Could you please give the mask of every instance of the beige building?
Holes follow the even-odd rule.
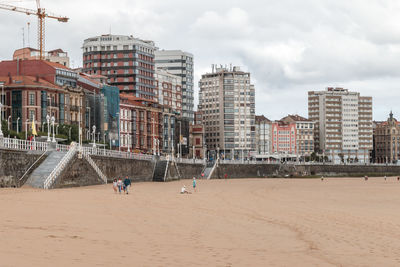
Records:
[[[255,90],[250,81],[250,73],[241,71],[239,67],[226,68],[222,67],[213,69],[212,73],[203,74],[199,84],[200,89],[199,94],[199,106],[198,110],[202,112],[205,129],[205,137],[207,149],[210,153],[210,157],[215,159],[218,150],[225,159],[240,158],[250,158],[250,152],[255,151]]]
[[[315,142],[315,151],[327,157],[335,163],[346,162],[370,162],[370,152],[373,146],[372,111],[372,97],[366,97],[362,96],[357,92],[352,92],[347,89],[339,88],[328,88],[324,91],[312,91],[308,92],[308,105],[309,119],[315,122],[314,136]]]
[[[256,146],[255,157],[258,158],[267,158],[271,153],[271,121],[263,115],[259,116],[255,116],[255,122],[256,138],[255,136],[256,142]]]
[[[45,52],[44,56],[45,60],[56,63],[58,63],[68,68],[69,68],[70,62],[67,52],[65,52],[61,49],[57,49]],[[41,52],[37,49],[36,49],[28,47],[24,48],[18,49],[14,52],[13,56],[13,60],[20,59],[20,60],[24,60],[39,59],[40,53]]]
[[[296,151],[297,155],[302,156],[310,156],[314,151],[314,122],[311,120],[300,116],[296,114],[297,115],[289,115],[281,119],[283,121],[287,123],[295,123],[296,135]]]
[[[375,148],[374,147],[375,161],[377,163],[397,163],[400,157],[400,123],[393,117],[393,113],[391,112],[387,121],[377,123],[374,136]]]

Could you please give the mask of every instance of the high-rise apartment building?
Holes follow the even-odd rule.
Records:
[[[181,77],[182,97],[182,117],[191,121],[193,121],[194,115],[194,99],[193,76],[193,55],[189,53],[178,50],[155,50],[155,66],[160,69],[164,69],[170,73]]]
[[[156,88],[155,93],[155,97],[159,104],[171,109],[178,114],[182,114],[182,94],[181,81],[181,77],[172,74],[163,69],[156,69],[155,76],[155,84]]]
[[[153,41],[142,40],[132,36],[114,35],[108,34],[89,38],[83,41],[83,65],[82,72],[90,74],[100,74],[108,77],[108,84],[119,87],[120,92],[131,93],[137,97],[149,100],[154,100],[155,93],[154,76],[155,67],[154,66],[154,52],[156,48]]]
[[[199,111],[202,112],[205,129],[205,135],[207,150],[210,151],[211,157],[215,157],[215,153],[219,151],[224,154],[226,159],[234,158],[250,158],[250,152],[255,150],[255,90],[250,81],[250,73],[241,71],[239,67],[227,68],[217,68],[214,72],[214,65],[212,73],[203,74],[199,84],[200,89],[199,94]]]
[[[352,92],[347,89],[339,88],[328,88],[324,91],[312,91],[308,92],[308,105],[309,119],[315,122],[314,136],[315,142],[315,151],[327,157],[335,163],[346,162],[369,162],[370,154],[373,146],[372,137],[373,139],[372,118],[372,97],[363,97],[357,92]]]

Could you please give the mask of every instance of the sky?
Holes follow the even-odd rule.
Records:
[[[195,103],[198,103],[198,82],[202,74],[211,72],[211,64],[236,65],[251,73],[251,79],[256,89],[256,115],[264,115],[273,121],[289,114],[307,115],[307,92],[312,90],[323,91],[327,87],[341,87],[373,97],[373,120],[386,120],[390,111],[400,119],[400,15],[400,0],[301,0],[239,0],[198,0],[89,0],[81,1],[42,0],[40,5],[53,14],[70,17],[69,23],[61,23],[52,19],[46,19],[46,50],[61,48],[69,53],[72,67],[82,66],[82,45],[85,38],[109,33],[135,36],[142,39],[153,40],[160,49],[180,49],[194,54],[195,67]],[[26,46],[37,47],[37,17],[0,9],[0,60],[11,60],[13,51],[23,46],[23,31]],[[8,4],[35,9],[36,1],[0,1],[1,4]],[[28,35],[27,22],[31,22]]]

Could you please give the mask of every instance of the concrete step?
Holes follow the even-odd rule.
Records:
[[[167,165],[167,161],[157,161],[154,172],[153,177],[153,181],[164,181],[164,177]]]
[[[43,188],[44,187],[44,183],[46,179],[54,169],[61,160],[66,154],[66,152],[52,151],[42,163],[39,167],[34,170],[27,180],[26,185],[33,187],[39,188]]]

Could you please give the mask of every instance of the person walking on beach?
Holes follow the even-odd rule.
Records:
[[[196,190],[197,182],[195,177],[193,177],[193,188],[196,193]]]
[[[114,179],[113,182],[113,188],[115,193],[117,193],[117,186],[118,188],[117,183],[117,179]]]
[[[385,174],[384,178],[385,182],[387,180],[387,176]]]
[[[400,181],[400,177],[398,175],[397,180]]]
[[[117,182],[118,190],[121,195],[122,186],[123,186],[122,180],[120,177]]]
[[[365,176],[364,179],[366,181],[368,181],[368,176]]]
[[[124,186],[126,194],[129,194],[129,189],[131,185],[131,181],[128,177],[127,175],[124,180]]]

